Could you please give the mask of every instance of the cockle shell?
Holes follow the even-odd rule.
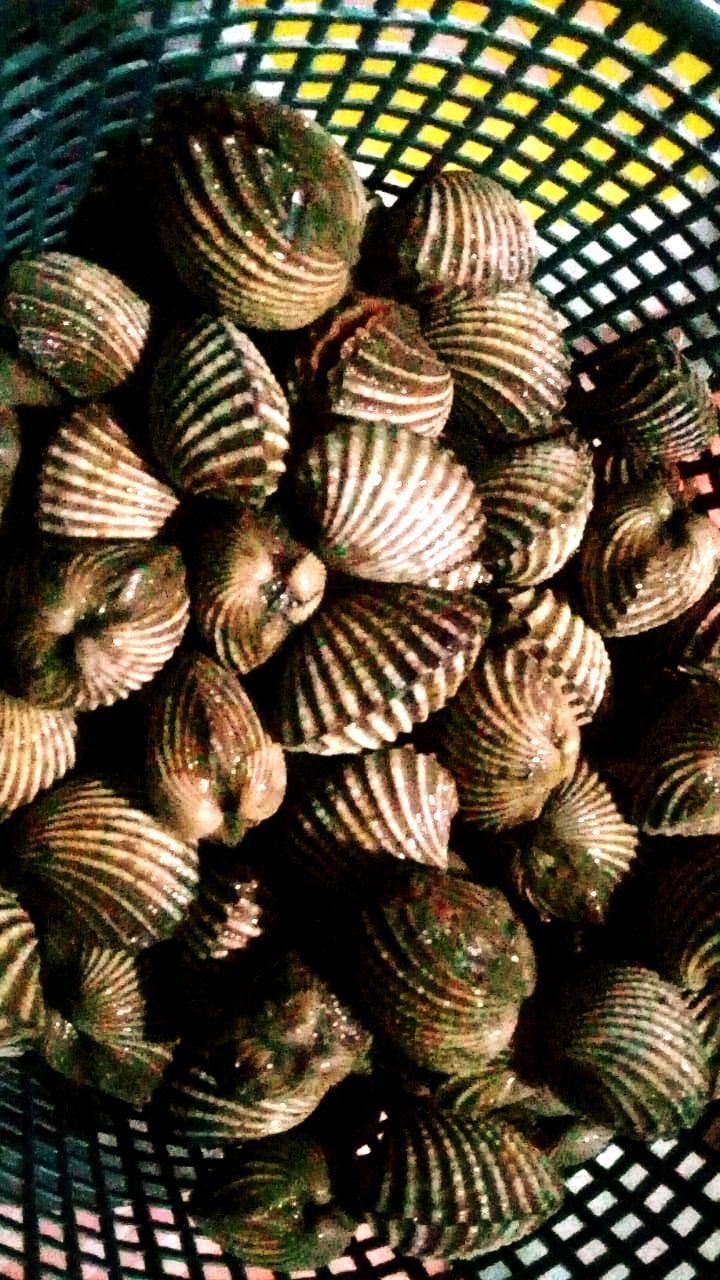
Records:
[[[0,312],[0,319],[14,331],[20,352],[29,357],[40,371],[73,396],[81,398],[99,396],[122,383],[137,364],[146,339],[150,317],[149,306],[116,276],[98,265],[72,255],[51,251],[32,257],[19,258],[10,265]]]
[[[436,575],[447,573],[474,560],[483,538],[484,520],[481,504],[469,475],[447,450],[406,430],[383,424],[355,422],[341,425],[315,443],[300,463],[294,479],[301,507],[319,527],[317,549],[326,563],[351,575],[380,582],[404,582],[437,587]]]
[[[175,937],[195,961],[222,960],[243,950],[262,934],[262,909],[259,899],[259,881],[248,872],[236,868],[228,869],[218,864],[214,850],[212,864],[203,866],[198,894],[176,932]]]
[[[12,409],[5,406],[2,402],[2,397],[0,393],[0,517],[4,511],[10,499],[15,474],[20,458],[20,426],[18,417]]]
[[[121,947],[134,952],[169,935],[183,918],[195,894],[198,880],[197,851],[140,807],[138,799],[101,780],[81,778],[59,784],[25,810],[14,832],[11,875],[31,910],[39,910],[42,919],[53,929],[64,922],[73,937],[85,930],[103,946]]]
[[[202,316],[188,327],[170,335],[163,348],[154,374],[150,410],[150,438],[155,454],[173,484],[182,491],[235,503],[261,505],[274,492],[285,469],[284,457],[289,445],[289,412],[286,398],[260,351],[232,320],[224,316]]]
[[[19,807],[31,801],[40,791],[48,788],[72,768],[75,762],[77,726],[73,712],[46,710],[0,691],[0,820]]]
[[[720,979],[720,849],[717,839],[710,839],[689,853],[684,850],[658,872],[647,901],[647,929],[653,960],[664,975],[687,991],[701,991],[707,986],[717,989]]]
[[[170,104],[159,114],[148,174],[155,187],[156,218],[162,242],[180,276],[189,288],[239,324],[262,329],[294,329],[306,325],[340,300],[349,285],[349,269],[357,258],[367,210],[365,192],[348,156],[318,124],[286,107],[244,91],[205,90]]]
[[[569,379],[569,358],[562,338],[561,321],[542,295],[528,285],[494,294],[451,298],[430,307],[423,326],[427,342],[453,373],[454,387],[453,414],[466,429],[492,441],[515,442],[550,434],[563,407]]]
[[[536,585],[554,576],[565,564],[580,544],[593,501],[593,472],[589,453],[559,438],[529,443],[489,459],[472,474],[486,521],[483,554],[496,582],[509,585],[526,586]]]
[[[192,566],[191,591],[193,615],[196,626],[220,663],[241,673],[246,673],[265,662],[284,642],[294,629],[308,618],[321,603],[326,580],[326,569],[320,558],[295,540],[277,513],[255,512],[246,509],[215,523],[201,536]]]
[[[720,985],[716,980],[699,992],[687,993],[686,999],[693,1016],[699,1028],[711,1072],[711,1099],[716,1102],[720,1097]]]
[[[495,645],[486,649],[445,715],[441,731],[441,758],[447,765],[457,783],[462,817],[485,829],[502,830],[537,818],[553,789],[572,776],[577,762],[580,741],[578,724],[560,681],[550,675],[545,664],[524,648]]]
[[[445,1111],[470,1113],[476,1115],[525,1102],[533,1096],[533,1086],[525,1082],[512,1064],[510,1052],[504,1051],[491,1061],[478,1065],[470,1076],[451,1076],[441,1080],[434,1093],[434,1104]]]
[[[636,965],[598,965],[576,978],[559,994],[547,1023],[552,1081],[556,1076],[559,1091],[591,1117],[621,1133],[641,1139],[675,1135],[679,1129],[693,1126],[707,1102],[710,1075],[698,1027],[679,990],[650,970]]]
[[[136,955],[123,949],[85,942],[81,947],[72,984],[73,990],[69,1000],[70,1019],[75,1026],[96,1040],[119,1045],[144,1040],[146,1028],[146,1001],[142,988]]]
[[[5,638],[8,658],[8,688],[42,707],[89,710],[121,700],[155,676],[177,649],[188,621],[189,605],[183,564],[178,549],[148,542],[93,543],[77,548],[46,544],[26,548],[4,568],[2,598],[8,625]]]
[[[364,584],[362,588],[328,602],[317,611],[291,645],[280,679],[281,739],[288,750],[303,750],[325,755],[371,750],[391,742],[451,699],[475,662],[490,624],[488,606],[468,593],[449,593],[408,586],[379,588]]]
[[[0,416],[10,412],[9,406],[55,406],[64,400],[63,394],[56,385],[36,368],[29,359],[0,347]]]
[[[83,1032],[57,1011],[52,1012],[38,1048],[48,1064],[71,1081],[75,1085],[100,1091],[138,1108],[150,1103],[172,1061],[172,1045],[136,1040],[120,1043],[97,1040]]]
[[[524,927],[501,892],[452,877],[433,867],[399,867],[374,901],[369,901],[359,915],[353,946],[355,982],[376,1025],[416,1063],[431,1070],[463,1075],[506,1048],[515,1030],[520,1003],[531,993],[536,979],[533,949]]]
[[[146,764],[149,793],[156,811],[187,840],[209,839],[228,845],[237,845],[249,828],[274,814],[283,798],[287,781],[283,748],[270,739],[238,677],[199,652],[187,652],[174,664],[154,693],[149,719]]]
[[[178,506],[178,498],[155,474],[138,452],[107,406],[100,403],[90,403],[77,409],[62,424],[45,453],[41,467],[37,504],[39,526],[44,533],[67,537],[113,539],[141,539],[154,537]]]
[[[641,829],[651,835],[684,836],[720,835],[720,685],[713,681],[687,682],[663,710],[641,744],[634,762],[632,774],[632,817]]]
[[[42,1031],[47,1013],[41,982],[41,968],[37,934],[33,921],[12,891],[4,887],[0,889],[0,1021],[7,1024],[11,1040],[17,1035],[34,1037]]]

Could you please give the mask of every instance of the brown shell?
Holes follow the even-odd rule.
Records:
[[[41,790],[45,790],[61,778],[74,766],[76,753],[75,743],[77,728],[75,717],[71,711],[53,711],[38,707],[0,691],[0,821],[20,806],[31,801]]]
[[[146,1026],[146,1000],[143,992],[136,956],[130,951],[85,942],[81,948],[69,1003],[70,1018],[75,1026],[97,1040],[113,1044],[121,1045],[143,1040]]]
[[[717,839],[710,839],[689,853],[684,850],[659,871],[648,895],[647,908],[648,933],[653,960],[664,974],[686,991],[700,992],[707,987],[717,989],[720,982],[720,859]]]
[[[134,1041],[121,1044],[97,1040],[81,1031],[57,1011],[53,1011],[38,1047],[48,1064],[67,1078],[75,1085],[101,1091],[138,1109],[150,1102],[172,1060],[172,1049],[170,1045],[146,1041]]]
[[[687,682],[663,710],[640,744],[632,771],[632,817],[641,829],[651,835],[682,836],[720,835],[720,686],[714,681]]]
[[[37,1036],[44,1026],[47,1013],[41,982],[41,968],[38,938],[32,919],[11,889],[0,888],[0,1021],[7,1026],[7,1037],[11,1045],[19,1035],[20,1039]],[[0,1048],[0,1057],[4,1056]]]
[[[259,894],[260,882],[243,868],[229,868],[218,863],[214,850],[212,864],[203,866],[198,894],[176,932],[175,937],[196,962],[219,961],[245,950],[262,932],[262,910]]]

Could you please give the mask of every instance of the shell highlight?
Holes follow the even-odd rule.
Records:
[[[37,794],[63,777],[75,765],[77,724],[73,712],[46,710],[11,696],[0,691],[0,821],[17,808],[33,800]]]

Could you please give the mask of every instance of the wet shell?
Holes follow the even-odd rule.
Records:
[[[53,251],[15,261],[9,266],[0,319],[14,331],[20,352],[29,357],[40,371],[72,395],[80,398],[99,396],[122,383],[137,364],[146,339],[150,317],[149,306],[110,271],[75,256]]]
[[[720,563],[720,532],[706,517],[674,508],[673,501],[663,485],[653,484],[637,489],[616,491],[595,507],[589,519],[580,552],[580,578],[587,621],[605,636],[630,636],[657,627],[681,615],[700,599],[712,582]]]
[[[648,932],[653,959],[662,972],[686,991],[701,991],[707,986],[717,989],[720,982],[720,854],[717,840],[710,840],[689,854],[684,851],[659,872],[648,898],[647,911]]]
[[[12,491],[14,478],[20,458],[21,447],[20,442],[20,426],[18,417],[13,410],[5,406],[2,402],[2,394],[0,390],[0,516],[9,502]]]
[[[25,811],[14,835],[12,875],[27,902],[54,928],[64,920],[73,937],[85,929],[102,945],[136,951],[171,934],[184,915],[195,894],[198,880],[198,860],[195,848],[180,839],[139,806],[135,798],[98,779],[77,779],[57,786]]]
[[[259,899],[259,882],[247,872],[227,869],[214,864],[203,867],[198,896],[192,903],[184,920],[175,935],[195,961],[221,960],[234,955],[248,947],[262,932],[262,910]]]
[[[305,621],[321,603],[326,580],[326,570],[321,560],[291,536],[279,515],[244,510],[232,518],[216,524],[201,537],[193,567],[191,593],[194,621],[220,664],[246,674],[270,658],[298,625]]]
[[[372,750],[391,742],[451,699],[474,663],[489,628],[489,611],[482,601],[461,593],[454,594],[412,587],[380,588],[365,586],[352,594],[333,600],[316,612],[290,648],[280,683],[281,740],[289,750],[303,750],[325,755]]]
[[[207,90],[171,104],[159,115],[149,172],[155,188],[155,209],[161,240],[179,275],[192,291],[242,325],[263,329],[294,329],[308,324],[341,299],[349,284],[349,269],[356,260],[367,210],[365,192],[350,160],[330,135],[308,118],[281,105],[248,93]]]
[[[431,347],[452,372],[454,383],[453,413],[467,430],[499,442],[520,441],[552,433],[555,420],[562,410],[569,379],[569,358],[563,341],[561,321],[542,295],[528,285],[493,295],[455,298],[434,305],[428,313],[423,331]]]
[[[200,653],[189,653],[179,658],[155,692],[149,718],[146,764],[148,789],[155,808],[164,820],[188,840],[210,839],[228,845],[237,845],[249,828],[274,814],[283,799],[287,779],[283,749],[266,734],[250,699],[236,676]]]
[[[688,685],[663,712],[642,743],[637,753],[632,775],[633,819],[642,830],[652,835],[685,836],[720,835],[720,687],[714,682],[700,681]]]
[[[155,454],[173,484],[182,491],[235,503],[261,505],[274,492],[285,469],[284,457],[289,445],[288,402],[263,357],[248,337],[227,317],[202,316],[189,327],[172,335],[164,345],[154,374],[150,409],[150,438]]]
[[[78,409],[63,423],[44,455],[41,469],[37,506],[39,527],[44,533],[70,537],[113,539],[141,539],[154,537],[177,507],[178,500],[175,494],[155,476],[106,406],[102,404],[89,404]]]
[[[451,1112],[470,1112],[476,1115],[492,1110],[521,1103],[532,1097],[533,1087],[523,1081],[512,1064],[510,1054],[504,1052],[491,1062],[479,1064],[470,1076],[454,1076],[441,1080],[434,1094],[435,1105]]]
[[[638,838],[636,828],[625,820],[602,779],[581,759],[573,777],[552,792],[539,818],[524,835],[514,854],[511,873],[515,888],[543,915],[579,923],[596,924],[604,921],[613,892],[629,870],[636,855]]]
[[[37,934],[32,920],[14,893],[7,888],[0,888],[0,1020],[7,1028],[9,1040],[14,1041],[15,1037],[35,1036],[42,1031],[47,1014],[41,983],[40,957]]]
[[[70,1018],[75,1026],[97,1040],[119,1045],[144,1039],[146,1016],[146,1001],[142,988],[136,957],[132,952],[87,943],[82,946],[73,983],[74,990],[69,1005]]]
[[[36,369],[30,360],[0,348],[0,416],[10,412],[7,406],[41,406],[45,407],[61,403],[64,397],[57,386]]]
[[[575,552],[581,541],[593,501],[593,474],[590,456],[561,438],[530,443],[489,460],[473,474],[486,522],[484,556],[497,583],[521,586],[536,585],[554,576]]]
[[[78,1030],[73,1023],[55,1011],[48,1021],[47,1029],[38,1047],[48,1064],[76,1085],[100,1091],[138,1108],[148,1104],[162,1081],[172,1059],[172,1046],[146,1041],[116,1043],[99,1041]]]
[[[485,829],[500,830],[537,818],[553,789],[574,775],[580,743],[578,724],[560,681],[552,677],[543,662],[522,648],[494,646],[486,650],[448,709],[441,731],[441,757],[452,773],[458,787],[461,816]]]
[[[690,1127],[699,1117],[707,1101],[709,1086],[708,1067],[698,1027],[678,989],[650,970],[634,966],[608,965],[594,968],[574,981],[554,1003],[552,1018],[548,1020],[552,1074],[557,1077],[559,1090],[592,1118],[622,1134],[646,1140],[676,1134],[679,1129]]]
[[[39,791],[47,789],[75,765],[76,720],[72,712],[44,710],[0,691],[0,820],[19,807],[33,800]]]
[[[403,582],[436,586],[435,575],[449,572],[474,560],[483,537],[484,521],[480,502],[468,473],[448,451],[405,430],[386,425],[359,422],[340,426],[316,442],[300,463],[295,479],[300,506],[319,527],[317,550],[327,564],[354,576],[382,582]]]
[[[450,1074],[466,1073],[506,1049],[514,1031],[521,1002],[531,993],[536,979],[533,949],[524,928],[501,893],[426,867],[399,868],[376,901],[368,904],[360,914],[354,944],[355,980],[370,1014],[384,1034],[420,1066]]]

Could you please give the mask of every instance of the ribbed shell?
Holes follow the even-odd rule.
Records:
[[[541,294],[528,285],[490,295],[454,298],[434,305],[428,313],[423,331],[431,347],[451,370],[454,382],[454,412],[466,429],[500,442],[520,441],[550,434],[564,403],[569,377],[569,358],[564,345],[560,319]]]
[[[321,602],[326,580],[326,569],[319,558],[293,538],[278,515],[244,510],[231,520],[216,524],[201,538],[193,566],[191,594],[194,620],[200,632],[221,664],[245,674],[265,662],[284,642],[294,629],[311,615]]]
[[[697,850],[683,853],[660,871],[647,899],[647,917],[653,959],[664,974],[685,990],[699,991],[708,985],[717,988],[720,983],[720,846],[717,840],[708,840]]]
[[[366,586],[347,596],[335,599],[316,612],[290,648],[280,683],[281,740],[289,750],[303,750],[325,755],[375,749],[393,741],[453,697],[477,657],[489,626],[489,613],[482,601],[463,593],[454,594],[406,586],[383,590]]]
[[[20,351],[31,358],[39,370],[72,395],[80,398],[100,395],[122,383],[137,364],[146,339],[150,317],[149,306],[117,277],[102,267],[72,255],[54,251],[15,260],[9,267],[0,318],[13,329]]]
[[[59,388],[36,368],[29,359],[11,352],[0,347],[0,420],[13,413],[9,406],[53,406],[61,403],[64,397]]]
[[[709,1089],[708,1068],[699,1029],[678,989],[652,971],[636,966],[609,965],[592,969],[569,986],[554,1003],[552,1016],[548,1021],[553,1073],[557,1073],[565,1095],[593,1118],[622,1134],[642,1139],[676,1135],[678,1129],[690,1127],[698,1119],[706,1103]]]
[[[67,1077],[73,1084],[98,1090],[138,1108],[148,1104],[161,1082],[172,1060],[172,1046],[146,1041],[134,1041],[121,1044],[96,1040],[76,1028],[73,1024],[54,1011],[38,1049],[52,1068]]]
[[[0,1021],[6,1022],[12,1039],[16,1035],[38,1035],[43,1028],[47,1012],[41,984],[40,958],[37,934],[32,920],[14,893],[5,888],[0,888]]]
[[[441,758],[451,771],[458,787],[461,816],[486,829],[497,830],[512,827],[537,818],[553,789],[572,776],[577,762],[580,741],[578,724],[560,681],[550,675],[544,663],[523,648],[494,646],[486,650],[448,709],[441,731]]]
[[[623,818],[604,781],[581,759],[574,776],[551,794],[539,818],[525,834],[513,857],[512,875],[516,890],[529,900],[542,915],[579,923],[596,924],[604,921],[612,894],[631,867],[637,851],[637,829]]]
[[[554,576],[564,565],[580,544],[593,501],[593,471],[589,455],[561,439],[550,439],[529,444],[488,460],[473,476],[486,521],[484,555],[496,582],[509,585],[526,586],[536,585]]]
[[[340,426],[318,440],[301,461],[295,479],[300,506],[319,527],[317,547],[321,556],[331,567],[360,578],[383,582],[437,586],[436,575],[447,573],[475,559],[485,528],[481,504],[468,473],[449,452],[411,432],[383,424],[356,422]]]
[[[686,639],[679,663],[680,670],[700,672],[705,678],[720,681],[720,601],[717,588],[713,588],[706,603],[701,607],[699,619],[694,619]]]
[[[2,386],[0,380],[0,516],[4,510],[11,496],[15,474],[20,458],[21,449],[20,436],[20,425],[18,417],[14,410],[3,404]]]
[[[699,993],[687,993],[687,1002],[698,1025],[711,1071],[711,1099],[716,1102],[720,1097],[720,985],[717,981]]]
[[[97,1040],[120,1045],[144,1040],[146,1019],[146,1000],[141,985],[136,956],[130,951],[86,943],[82,948],[73,982],[74,989],[70,999],[70,1017],[75,1026]]]
[[[137,451],[106,405],[98,403],[80,407],[63,423],[46,451],[42,462],[37,502],[38,522],[43,533],[72,537],[112,539],[141,539],[154,537],[177,507],[179,499],[154,473]]]
[[[467,1073],[506,1048],[514,1032],[520,1005],[536,983],[534,953],[523,925],[501,893],[425,867],[408,867],[392,879],[380,899],[367,904],[359,915],[354,945],[355,981],[374,1021],[416,1064],[449,1074]]]
[[[283,798],[287,781],[283,749],[266,734],[251,701],[236,676],[202,654],[189,652],[175,663],[155,693],[149,718],[146,764],[149,791],[157,812],[187,840],[209,839],[228,845],[237,845],[249,828],[274,814]]]
[[[93,779],[77,779],[59,785],[26,810],[14,834],[12,874],[28,903],[55,926],[56,916],[72,922],[73,936],[88,929],[102,946],[122,947],[134,952],[169,935],[183,917],[197,890],[198,864],[196,849],[178,838],[127,795],[106,782]]]
[[[479,1065],[470,1076],[454,1076],[441,1080],[434,1094],[435,1105],[444,1110],[477,1114],[521,1103],[532,1096],[533,1088],[522,1080],[511,1063],[510,1053],[502,1052],[495,1060]]]
[[[651,835],[686,836],[720,835],[720,686],[711,680],[688,684],[662,713],[640,746],[633,769],[632,790],[633,802],[632,817],[641,829]]]
[[[661,625],[681,615],[700,599],[711,583],[720,564],[720,531],[704,516],[674,509],[673,501],[664,486],[655,484],[616,492],[595,507],[589,519],[581,547],[579,570],[585,611],[589,623],[606,636],[633,636]]]
[[[75,765],[76,720],[72,712],[46,710],[11,696],[0,691],[0,821],[18,807],[32,801],[39,791],[49,788]]]
[[[173,484],[182,491],[235,503],[261,505],[274,492],[285,469],[284,457],[289,445],[289,411],[285,396],[261,353],[233,321],[224,316],[201,316],[191,325],[168,338],[154,372],[150,414],[150,438],[155,454]]]
[[[329,134],[306,117],[279,104],[244,92],[195,91],[191,101],[177,101],[159,115],[155,146],[150,157],[149,176],[155,187],[156,216],[163,245],[184,282],[211,305],[242,325],[263,329],[293,329],[306,325],[340,300],[349,285],[349,269],[356,260],[367,209],[365,193],[351,161]]]
[[[227,873],[222,867],[204,866],[197,898],[191,904],[187,914],[176,933],[176,937],[196,961],[222,960],[243,950],[262,933],[262,911],[258,897],[259,882],[249,874]]]

